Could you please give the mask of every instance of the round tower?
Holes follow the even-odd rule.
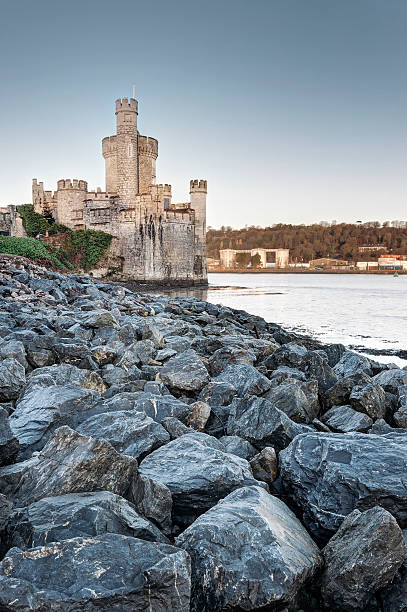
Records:
[[[139,135],[138,140],[139,168],[139,190],[140,194],[150,193],[150,186],[156,184],[156,160],[158,156],[158,141],[151,137]]]
[[[57,184],[57,197],[58,201],[57,212],[57,222],[72,228],[83,226],[83,220],[84,202],[87,196],[87,190],[88,186],[86,181],[75,179],[60,179]]]
[[[190,193],[191,207],[195,213],[195,248],[194,273],[196,280],[206,280],[207,276],[206,265],[206,208],[207,184],[207,180],[190,180]]]
[[[130,206],[134,206],[136,198],[139,192],[138,161],[137,124],[138,104],[136,100],[132,98],[130,100],[124,98],[116,100],[116,119],[117,133],[116,137],[117,151],[117,192],[124,204]]]
[[[113,136],[107,137],[102,140],[102,150],[105,161],[105,170],[106,192],[116,194],[118,181],[117,170],[117,138],[114,134]]]

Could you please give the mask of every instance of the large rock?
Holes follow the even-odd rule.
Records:
[[[211,406],[225,406],[229,405],[237,394],[237,391],[233,385],[227,382],[211,381],[201,391],[199,395],[199,400],[206,402]]]
[[[241,363],[227,366],[220,375],[215,378],[213,382],[225,382],[231,384],[237,391],[238,396],[242,397],[246,395],[260,395],[269,390],[270,388],[270,381],[253,366]]]
[[[131,457],[117,453],[108,442],[83,436],[64,425],[58,429],[45,447],[39,452],[38,456],[19,465],[0,468],[0,488],[18,505],[26,505],[45,497],[84,491],[107,490],[125,497],[129,494],[133,481],[137,476],[137,461]]]
[[[334,406],[323,415],[322,420],[331,430],[344,433],[355,431],[366,432],[372,427],[373,423],[372,419],[364,413],[356,411],[351,407],[346,405],[344,406]]]
[[[219,375],[228,365],[240,363],[251,365],[255,362],[256,357],[253,351],[247,350],[242,348],[231,346],[227,346],[219,349],[214,352],[210,359],[210,368],[212,376],[215,377]]]
[[[42,449],[54,431],[62,425],[74,426],[79,416],[84,414],[92,408],[99,398],[99,392],[73,386],[59,386],[55,385],[48,387],[36,386],[23,395],[22,399],[17,403],[16,408],[10,418],[10,426],[14,435],[20,443],[20,451],[19,458],[24,459],[31,455],[33,451]]]
[[[339,529],[326,546],[323,551],[325,567],[322,577],[321,595],[325,610],[341,612],[348,611],[364,611],[369,601],[377,590],[389,584],[404,561],[406,550],[402,532],[393,516],[381,507],[376,506],[362,513],[355,510],[345,518]]]
[[[407,556],[399,571],[396,575],[391,584],[384,588],[377,594],[377,598],[381,604],[383,612],[406,612],[407,608]],[[403,536],[407,548],[407,531],[403,530]]]
[[[389,370],[385,370],[373,377],[374,382],[378,384],[386,391],[397,395],[399,388],[407,386],[407,371],[403,369],[394,368]]]
[[[276,453],[272,447],[265,447],[261,452],[256,455],[250,460],[250,464],[254,477],[258,480],[265,482],[270,485],[274,482],[277,476],[278,464]]]
[[[407,490],[405,486],[405,476],[407,468],[407,447],[404,434],[394,433],[383,435],[357,433],[345,434],[310,433],[298,436],[279,456],[280,473],[286,495],[295,505],[302,516],[303,522],[313,534],[324,540],[336,532],[345,517],[355,509],[365,510],[379,504],[389,510],[398,521],[401,527],[407,526]]]
[[[338,380],[332,387],[326,390],[321,394],[321,398],[323,406],[328,409],[334,406],[345,405],[349,404],[350,396],[354,387],[360,385],[365,386],[370,384],[373,380],[366,374],[362,372]]]
[[[318,416],[320,408],[318,398],[318,384],[316,380],[305,382],[290,380],[292,381],[283,383],[269,390],[264,397],[274,404],[275,406],[286,414],[294,421],[298,423],[311,423]]]
[[[76,429],[80,434],[106,440],[119,452],[133,457],[138,460],[153,450],[170,441],[170,437],[167,431],[158,423],[149,417],[144,412],[122,411],[116,411],[98,414],[80,424]]]
[[[31,504],[24,508],[17,508],[12,514],[7,533],[10,547],[29,548],[46,545],[52,542],[64,540],[76,537],[92,537],[108,533],[115,533],[134,537],[150,541],[168,542],[156,526],[136,512],[134,506],[120,496],[107,491],[97,491],[93,492],[77,493],[45,498]]]
[[[119,325],[116,318],[110,311],[102,309],[98,309],[87,313],[83,318],[82,323],[85,327],[92,328],[111,328],[118,329]]]
[[[333,369],[338,378],[346,378],[355,374],[364,373],[371,377],[372,373],[372,367],[369,359],[352,351],[345,351],[342,356]]]
[[[268,446],[272,446],[278,451],[288,446],[293,439],[298,435],[312,430],[307,426],[295,423],[283,412],[266,399],[253,397],[233,400],[230,414],[227,426],[227,431],[228,435],[237,435],[250,442],[252,445],[260,450]]]
[[[190,596],[190,562],[186,552],[166,544],[146,541],[122,535],[106,534],[98,537],[75,538],[23,551],[18,548],[11,549],[0,565],[0,606],[3,611],[70,612],[92,612],[114,610],[122,612],[146,611],[163,612],[173,611],[188,612]]]
[[[46,387],[54,385],[65,386],[70,386],[72,385],[97,391],[102,393],[107,389],[98,373],[79,368],[70,364],[59,364],[44,367],[34,370],[30,375],[24,391],[26,393],[32,388],[36,386],[42,386]]]
[[[182,421],[186,420],[191,410],[189,405],[177,399],[171,395],[159,395],[151,393],[139,392],[135,396],[134,409],[138,411],[143,411],[154,420],[159,423],[165,418],[170,417],[175,417]]]
[[[243,458],[249,460],[257,454],[258,454],[257,449],[246,440],[245,440],[239,436],[234,435],[228,436],[227,435],[219,438],[219,440],[223,445],[226,453],[234,454]]]
[[[25,370],[21,363],[14,358],[10,357],[2,360],[0,363],[0,402],[7,401],[17,398],[25,382]]]
[[[277,606],[292,603],[306,581],[312,577],[321,564],[321,558],[317,547],[299,521],[284,503],[261,488],[253,486],[241,488],[230,494],[198,519],[176,539],[177,546],[187,549],[192,558],[192,591],[193,595],[191,608],[192,612],[213,612],[219,610],[250,610],[265,609],[275,610]]]
[[[309,351],[306,347],[292,343],[282,345],[271,356],[267,357],[264,361],[265,366],[270,370],[275,370],[281,366],[285,366],[299,370],[305,374],[307,379],[316,379],[320,390],[325,390],[333,386],[337,382],[337,377],[335,373],[328,363],[327,359],[325,359],[316,351]]]
[[[173,516],[178,523],[190,523],[198,516],[216,503],[220,499],[235,489],[246,484],[252,484],[256,482],[253,477],[248,462],[238,456],[225,453],[223,445],[217,439],[202,433],[184,435],[172,441],[149,455],[141,462],[139,469],[141,474],[163,483],[170,489],[173,499]]]
[[[384,418],[386,411],[386,398],[385,393],[381,386],[373,382],[354,386],[350,395],[350,403],[353,408],[368,415],[373,419]]]
[[[8,412],[4,409],[0,407],[0,466],[6,465],[12,463],[16,458],[19,448],[19,441],[14,435],[10,427]]]
[[[200,391],[209,381],[209,374],[201,359],[194,350],[189,349],[168,360],[162,367],[160,371],[160,378],[168,387],[186,391]]]

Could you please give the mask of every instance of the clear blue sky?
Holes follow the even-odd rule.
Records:
[[[189,178],[208,179],[208,225],[267,225],[279,222],[302,223],[335,219],[339,221],[407,219],[407,0],[157,0],[150,2],[135,0],[34,0],[0,0],[0,76],[1,90],[0,205],[31,201],[31,177],[43,180],[47,189],[54,189],[58,178],[84,178],[91,187],[104,186],[104,163],[101,154],[101,138],[114,132],[114,99],[129,95],[132,82],[136,84],[140,132],[159,139],[158,181],[172,183],[175,201],[187,201]]]

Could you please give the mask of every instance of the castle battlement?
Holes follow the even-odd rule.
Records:
[[[207,181],[205,180],[199,180],[195,179],[190,181],[190,193],[193,192],[200,192],[207,193]]]
[[[138,138],[138,147],[139,153],[146,155],[150,155],[157,159],[158,155],[158,142],[155,138],[139,135]]]
[[[83,180],[73,179],[60,179],[57,183],[57,187],[58,191],[63,190],[67,190],[69,189],[74,190],[87,191],[88,186],[87,182]]]
[[[116,100],[116,113],[120,111],[126,110],[127,111],[138,112],[138,103],[135,99],[131,98],[130,97],[130,101],[127,97],[125,97],[120,99],[120,98]]]

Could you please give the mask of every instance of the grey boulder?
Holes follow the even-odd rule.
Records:
[[[82,436],[68,427],[64,426],[58,429],[45,447],[33,458],[13,466],[7,466],[0,469],[0,488],[18,505],[26,505],[45,497],[85,491],[106,490],[124,496],[128,495],[133,481],[137,476],[137,461],[131,457],[119,454],[107,441]]]
[[[318,398],[318,384],[316,380],[305,382],[291,380],[274,387],[267,392],[264,397],[274,404],[277,408],[281,410],[294,421],[298,423],[311,423],[318,415],[320,408]]]
[[[117,451],[133,457],[138,460],[157,448],[170,441],[170,437],[166,430],[158,423],[148,416],[144,412],[126,411],[115,411],[98,414],[81,423],[76,429],[80,434],[108,441]]]
[[[406,550],[402,532],[395,519],[389,512],[380,507],[376,506],[362,513],[356,509],[348,515],[322,552],[326,564],[322,576],[321,596],[325,610],[341,612],[364,611],[369,601],[377,590],[389,584],[404,561]]]
[[[217,439],[202,433],[185,434],[174,440],[147,456],[141,463],[139,467],[140,473],[164,484],[170,489],[173,499],[173,516],[177,522],[189,524],[198,516],[215,504],[233,490],[243,485],[255,483],[250,467],[247,461],[235,455],[225,453],[223,445]]]
[[[394,368],[389,370],[385,370],[373,377],[374,382],[380,385],[386,391],[397,395],[399,388],[407,386],[407,371],[403,369]]]
[[[192,597],[191,608],[192,612],[211,612],[223,610],[240,610],[275,609],[280,605],[292,603],[306,581],[312,577],[322,563],[319,550],[299,521],[284,503],[257,486],[239,488],[200,517],[177,538],[176,544],[189,552],[192,563]]]
[[[25,382],[25,369],[17,359],[11,357],[2,360],[0,363],[0,401],[2,402],[17,398]]]
[[[193,349],[188,349],[165,362],[160,371],[160,380],[169,387],[184,391],[200,391],[209,381],[209,375],[207,370],[201,359]]]
[[[6,465],[14,462],[19,449],[19,442],[13,433],[10,427],[8,412],[4,408],[0,408],[0,466]]]
[[[107,491],[76,493],[44,498],[24,508],[17,508],[13,513],[7,529],[7,535],[10,547],[29,548],[46,545],[52,542],[65,540],[77,537],[92,537],[109,533],[115,533],[150,541],[167,542],[165,537],[156,526],[136,512],[134,506],[122,497]]]
[[[156,612],[188,612],[190,597],[190,562],[186,552],[166,544],[146,541],[118,534],[106,534],[101,536],[71,539],[23,551],[18,548],[12,548],[0,564],[0,606],[3,611],[70,612],[91,612],[116,610],[131,612],[152,610]]]
[[[366,432],[373,426],[373,420],[368,415],[355,410],[350,406],[344,405],[346,406],[334,406],[323,415],[321,419],[331,430],[344,433],[355,431],[356,432]]]
[[[213,382],[224,382],[228,383],[234,387],[240,397],[247,395],[260,395],[269,390],[270,388],[270,381],[253,366],[245,363],[236,364],[228,365],[222,373],[213,380]]]
[[[268,399],[251,397],[241,399],[235,398],[232,403],[232,406],[227,425],[227,431],[228,435],[237,435],[247,440],[255,447],[260,450],[267,446],[271,446],[279,451],[289,445],[292,440],[298,435],[313,430],[305,425],[295,423],[282,411],[272,404]]]
[[[298,509],[307,528],[323,542],[337,531],[345,517],[355,509],[364,510],[380,505],[391,512],[402,528],[407,526],[407,490],[405,486],[405,476],[407,469],[407,447],[404,436],[397,433],[378,435],[358,433],[342,434],[317,433],[299,435],[279,456],[279,468],[285,494]]]

